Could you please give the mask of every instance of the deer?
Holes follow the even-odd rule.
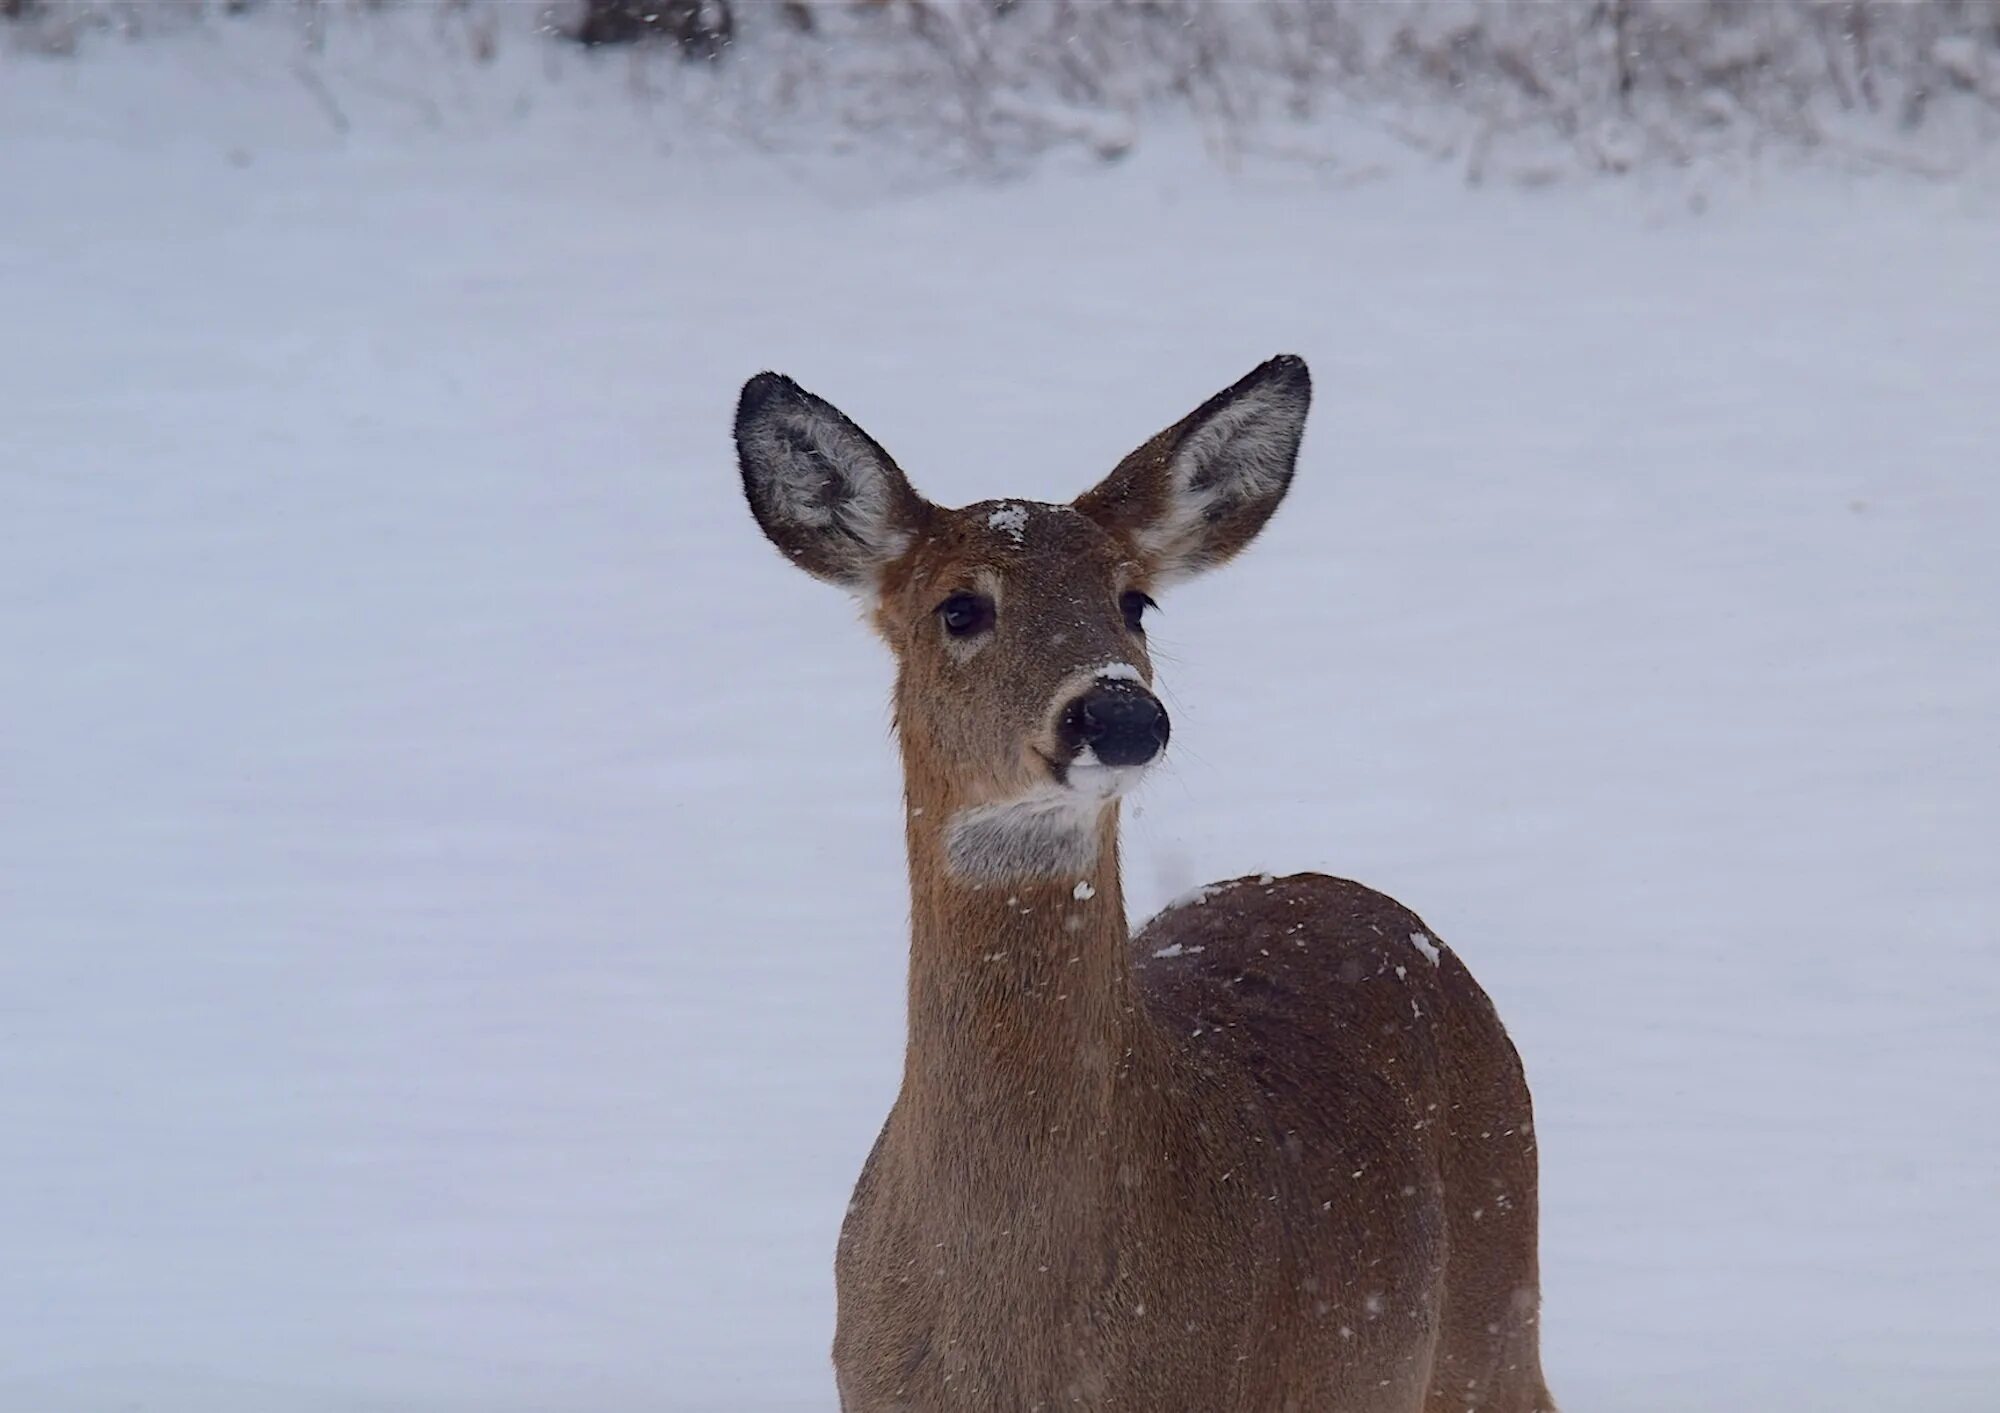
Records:
[[[1146,643],[1154,595],[1237,556],[1270,520],[1293,479],[1312,391],[1305,361],[1275,357],[1139,447],[1070,504],[994,499],[951,510],[922,498],[879,444],[828,402],[770,371],[743,386],[733,429],[744,494],[765,537],[802,571],[851,591],[893,653],[910,895],[907,1035],[902,1083],[857,1182],[837,1240],[833,1364],[841,1413],[1072,1410],[1137,1413],[1554,1413],[1539,1362],[1537,1145],[1524,1069],[1493,1005],[1461,961],[1414,912],[1359,883],[1315,873],[1246,876],[1198,890],[1131,932],[1119,879],[1119,802],[1163,756],[1171,733]]]

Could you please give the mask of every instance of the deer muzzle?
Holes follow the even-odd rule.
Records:
[[[1166,747],[1170,734],[1170,720],[1164,707],[1145,685],[1128,679],[1098,680],[1064,707],[1058,719],[1057,738],[1074,760],[1089,752],[1099,764],[1112,767],[1135,767],[1150,764]]]

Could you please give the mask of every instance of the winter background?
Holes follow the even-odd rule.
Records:
[[[7,1413],[828,1413],[833,1233],[900,1072],[905,899],[886,659],[845,602],[772,554],[741,505],[726,432],[742,378],[778,367],[841,404],[938,499],[1068,498],[1151,433],[1274,351],[1308,356],[1319,391],[1294,494],[1245,559],[1169,598],[1153,629],[1176,733],[1169,763],[1128,812],[1127,878],[1136,917],[1201,881],[1274,867],[1357,876],[1419,909],[1492,992],[1528,1064],[1542,1133],[1546,1369],[1572,1413],[2000,1408],[2000,161],[2000,12],[1979,4],[1395,7],[1170,0],[1195,18],[1143,50],[1135,5],[736,6],[736,35],[585,51],[526,5],[10,4],[0,29],[0,1409]]]

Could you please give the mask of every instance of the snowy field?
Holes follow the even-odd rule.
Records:
[[[727,434],[736,387],[760,367],[785,369],[862,420],[935,498],[1068,497],[1140,440],[1274,351],[1306,354],[1320,389],[1297,487],[1265,537],[1239,564],[1168,599],[1155,623],[1175,746],[1127,825],[1129,891],[1140,915],[1204,879],[1309,866],[1365,879],[1421,911],[1493,993],[1527,1061],[1543,1132],[1546,1370],[1569,1413],[1992,1413],[2000,1381],[2000,190],[1778,167],[1712,190],[1700,215],[1671,181],[1480,194],[1414,167],[1354,185],[1295,164],[1222,172],[1169,140],[1112,169],[1061,165],[1004,188],[889,182],[864,160],[809,169],[680,143],[627,100],[437,130],[355,86],[340,135],[306,85],[256,81],[194,44],[0,66],[0,1411],[47,1413],[829,1413],[833,1233],[900,1070],[904,898],[886,661],[840,594],[804,581],[764,545],[739,499]]]

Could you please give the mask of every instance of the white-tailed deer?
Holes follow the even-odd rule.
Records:
[[[1072,505],[997,500],[949,510],[920,498],[881,447],[830,405],[774,373],[749,380],[737,411],[736,438],[746,495],[764,533],[801,568],[860,594],[898,661],[894,706],[904,764],[912,927],[905,1079],[855,1190],[837,1250],[836,1374],[845,1413],[1072,1410],[1130,1413],[1528,1413],[1553,1409],[1539,1369],[1536,1158],[1529,1096],[1517,1055],[1483,990],[1416,915],[1360,884],[1320,875],[1244,878],[1208,888],[1129,933],[1118,866],[1118,800],[1168,743],[1141,622],[1152,592],[1233,557],[1267,522],[1290,483],[1311,393],[1304,362],[1280,356],[1146,443]]]

